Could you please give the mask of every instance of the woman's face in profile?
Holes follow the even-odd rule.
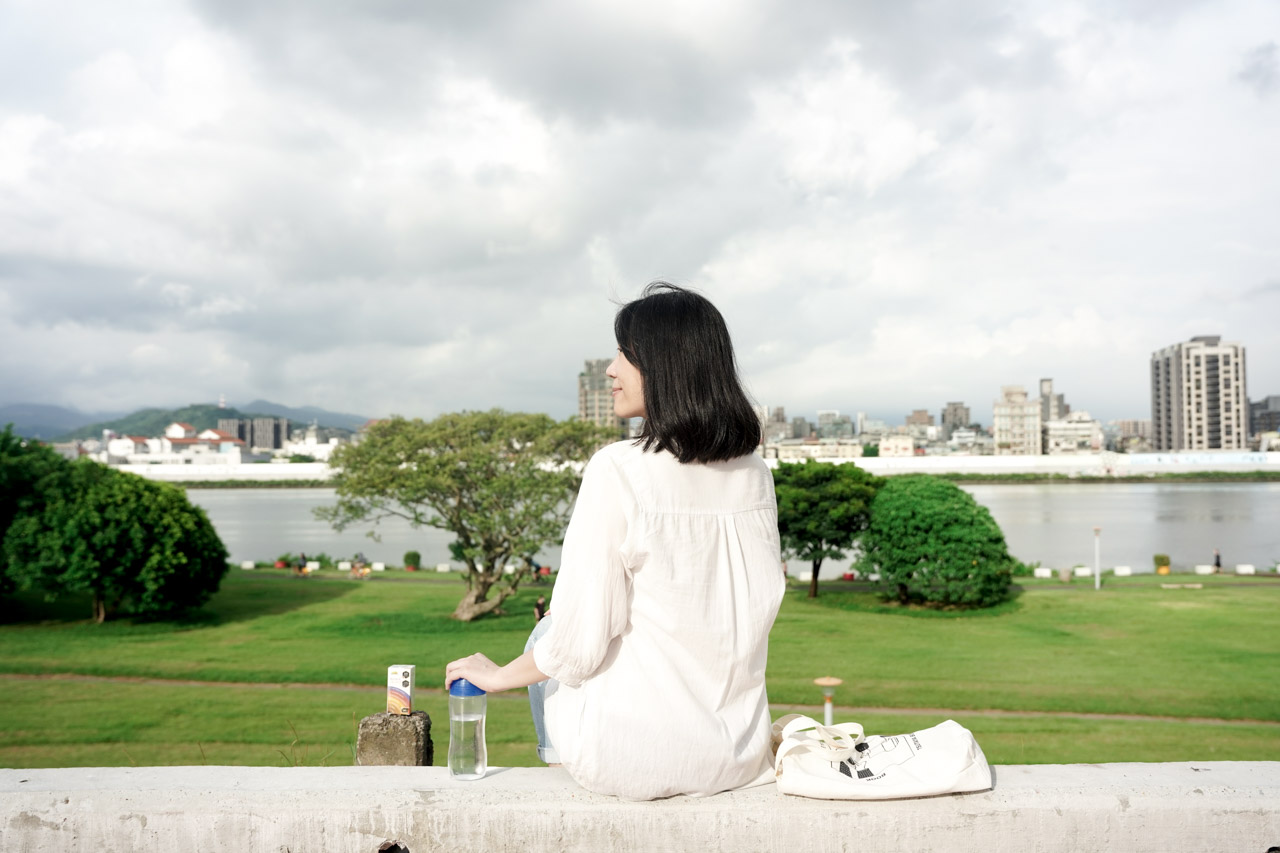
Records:
[[[619,348],[615,358],[605,372],[613,381],[612,395],[615,413],[619,418],[646,417],[643,392],[643,381],[639,370],[629,362]]]

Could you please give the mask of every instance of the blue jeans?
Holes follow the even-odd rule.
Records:
[[[545,698],[557,689],[558,683],[552,678],[529,686],[528,691],[532,717],[538,744],[538,758],[548,764],[559,764],[560,760],[558,754],[547,733],[545,722]],[[535,644],[551,627],[551,615],[549,614],[539,621],[531,633],[524,649],[527,653]]]

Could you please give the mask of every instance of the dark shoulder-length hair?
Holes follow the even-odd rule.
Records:
[[[666,450],[683,463],[725,461],[754,452],[761,440],[761,426],[738,376],[731,339],[722,315],[709,300],[698,294],[666,282],[649,283],[640,298],[621,306],[615,317],[615,335],[619,349],[641,374],[646,415],[638,440],[645,450]]]

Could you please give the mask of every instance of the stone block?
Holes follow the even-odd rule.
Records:
[[[1038,579],[1052,579],[1054,572],[1052,568],[1044,567],[1038,567],[1034,569],[1034,577]]]
[[[1195,574],[1200,575],[1210,575],[1215,573],[1215,567],[1212,565],[1195,565]]]
[[[1088,567],[1074,567],[1074,575],[1077,577],[1089,577],[1093,575],[1093,570]]]
[[[1256,574],[1256,567],[1251,564],[1237,564],[1235,571],[1237,575],[1252,575]]]
[[[239,567],[243,570],[251,570],[255,569],[255,563],[252,561],[242,561]]]
[[[350,571],[352,567],[352,563],[349,561],[339,561],[338,566],[338,571]]]
[[[1114,569],[1114,575],[1118,577],[1128,577],[1132,575],[1132,570],[1130,566],[1116,566]]]
[[[356,764],[362,766],[431,766],[433,762],[433,746],[430,734],[431,720],[425,711],[415,711],[408,715],[381,713],[368,716],[361,720],[358,729]]]
[[[384,562],[373,562],[370,568],[374,571],[385,571],[386,566]]]
[[[438,563],[436,567],[437,572],[443,573],[445,572],[449,572],[451,568],[449,563]]]

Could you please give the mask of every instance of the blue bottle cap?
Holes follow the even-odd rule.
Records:
[[[469,697],[474,696],[483,696],[487,693],[463,678],[457,678],[451,684],[449,690],[451,696]]]

